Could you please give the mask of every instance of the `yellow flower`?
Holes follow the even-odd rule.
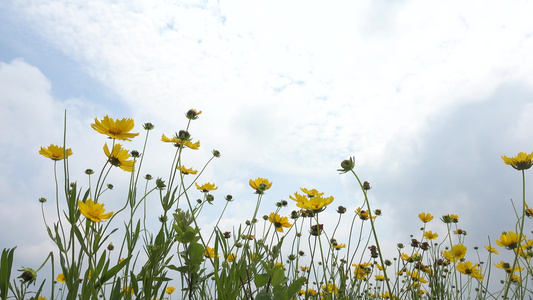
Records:
[[[278,267],[279,265],[280,269],[285,270],[285,265],[284,267],[283,263],[280,262],[276,262],[274,265],[274,267]]]
[[[250,187],[252,187],[255,191],[256,189],[256,193],[261,194],[265,191],[269,189],[272,185],[272,184],[269,180],[264,178],[258,177],[258,178],[254,180],[250,179],[249,182]]]
[[[202,192],[206,193],[210,191],[216,190],[219,188],[217,187],[216,187],[214,183],[212,184],[208,182],[208,183],[201,185],[201,186],[196,183],[195,184],[198,190],[202,191]]]
[[[464,262],[459,262],[457,265],[457,270],[462,273],[471,277],[481,280],[483,279],[483,274],[481,274],[481,269],[478,268],[478,264],[472,264],[472,262],[468,261]]]
[[[416,271],[411,272],[407,271],[406,273],[410,276],[412,280],[416,282],[426,283],[429,282]]]
[[[354,277],[355,275],[356,279],[363,280],[365,280],[368,275],[372,272],[371,268],[369,268],[373,265],[369,263],[363,263],[359,264],[353,264],[351,265],[355,267],[354,273]]]
[[[347,246],[344,244],[331,244],[331,248],[332,247],[337,250],[341,250],[339,249],[344,248]]]
[[[519,241],[519,234],[512,232],[505,232],[501,234],[500,238],[501,239],[496,241],[497,246],[505,247],[510,250],[515,248],[518,246],[519,242],[523,241],[526,237],[527,236],[523,235],[522,234],[521,241]]]
[[[322,285],[322,289],[327,292],[331,294],[336,294],[338,293],[338,289],[336,285],[332,283],[331,283],[326,286],[327,285]]]
[[[432,215],[428,213],[429,214],[424,213],[420,213],[418,216],[420,220],[424,223],[426,223],[430,222],[433,218],[433,216]]]
[[[526,205],[525,213],[527,217],[532,218],[533,218],[533,209],[529,208],[529,207],[526,202],[525,207]]]
[[[134,289],[128,286],[124,286],[122,289],[122,291],[126,294],[134,294]]]
[[[228,262],[232,262],[236,260],[237,258],[238,257],[234,254],[232,253],[228,255],[226,259]]]
[[[493,264],[497,267],[506,271],[508,272],[506,273],[510,273],[519,272],[523,270],[523,268],[519,266],[515,266],[514,270],[511,272],[511,268],[512,268],[511,264],[510,264],[506,262],[502,261],[498,264]]]
[[[45,148],[41,147],[39,154],[40,154],[55,161],[62,160],[65,158],[65,153],[67,158],[69,156],[73,155],[71,148],[68,148],[65,152],[63,147],[60,147],[56,145],[51,144],[49,147]]]
[[[302,272],[306,272],[310,271],[310,267],[306,266],[300,266],[300,268]]]
[[[95,119],[95,123],[90,125],[93,129],[102,134],[108,135],[110,138],[121,140],[125,140],[129,141],[140,133],[128,133],[133,129],[134,125],[134,120],[124,118],[120,120],[117,119],[116,121],[106,115],[100,122],[96,117]]]
[[[533,164],[533,151],[530,155],[524,152],[520,152],[517,156],[509,158],[510,157],[505,156],[501,156],[505,164],[510,165],[517,170],[526,170],[530,168]]]
[[[193,175],[197,174],[198,171],[196,170],[191,169],[193,168],[189,168],[189,169],[182,165],[180,169],[180,167],[177,167],[181,172],[182,173],[185,175],[191,174]]]
[[[445,223],[458,223],[459,219],[459,217],[457,215],[453,214],[445,214],[447,215],[443,215],[441,220]]]
[[[467,251],[467,247],[462,244],[458,244],[451,247],[453,248],[447,251],[443,251],[442,253],[447,260],[450,261],[455,262],[465,257]]]
[[[46,300],[46,297],[44,297],[40,296],[40,298],[39,296],[37,300]]]
[[[315,189],[307,190],[309,189],[304,188],[300,188],[302,191],[303,192],[309,196],[307,197],[322,196],[325,194],[319,192]]]
[[[79,209],[82,214],[88,219],[89,219],[94,222],[100,222],[110,218],[113,214],[113,212],[105,213],[104,204],[96,203],[92,202],[94,201],[90,199],[88,199],[85,203],[81,201],[78,201]]]
[[[170,294],[172,294],[175,290],[176,289],[172,286],[170,286],[165,289],[165,293]]]
[[[123,171],[132,172],[134,169],[134,161],[128,160],[130,157],[127,150],[122,148],[122,144],[115,144],[111,152],[110,152],[106,142],[103,149],[105,154],[108,158],[108,162],[114,166],[120,167]]]
[[[438,236],[438,234],[436,233],[431,232],[433,231],[427,231],[425,232],[424,233],[424,237],[428,240],[433,240],[437,238]]]
[[[362,220],[367,220],[369,219],[369,215],[368,211],[364,210],[362,210],[359,206],[355,212],[359,217]],[[372,216],[372,219],[375,219],[376,217],[377,216]]]
[[[215,256],[214,248],[212,248],[208,246],[207,245],[204,253],[204,256],[207,258],[214,258]]]
[[[195,150],[199,149],[200,145],[200,141],[193,143],[190,141],[183,141],[175,137],[170,138],[166,137],[163,133],[161,141],[165,142],[174,143],[175,146],[177,147],[183,145],[191,149]]]
[[[57,276],[56,281],[63,283],[67,282],[66,281],[63,273],[59,273],[61,274],[57,274],[59,275]]]
[[[490,253],[499,254],[498,250],[497,249],[490,246],[485,246],[485,247],[489,252]]]
[[[269,215],[269,221],[274,224],[274,226],[278,232],[283,232],[283,227],[289,228],[293,225],[288,221],[288,217],[283,217],[273,212]]]
[[[327,197],[326,198],[319,195],[314,196],[309,198],[302,195],[296,192],[294,196],[289,196],[290,199],[297,202],[297,207],[305,209],[313,210],[315,213],[323,211],[327,205],[331,204],[334,200],[333,196]]]

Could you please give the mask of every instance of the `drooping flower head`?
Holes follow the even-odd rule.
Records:
[[[198,183],[195,183],[197,189],[205,193],[218,189],[218,187],[216,187],[214,183],[209,183],[209,182],[207,183],[202,185],[198,185]]]
[[[501,158],[502,158],[505,164],[510,165],[517,170],[526,170],[532,167],[533,163],[533,151],[530,155],[524,152],[520,152],[517,156],[513,157],[510,158],[506,156],[502,156]]]
[[[95,119],[95,123],[90,126],[99,133],[107,135],[111,138],[121,140],[125,140],[129,141],[140,133],[129,133],[134,127],[134,119],[124,118],[116,121],[106,115],[102,120]]]
[[[56,145],[51,144],[48,148],[41,147],[39,154],[40,154],[55,161],[61,160],[65,159],[65,154],[67,158],[69,156],[73,155],[71,148],[66,149],[66,152],[63,147],[60,147]]]
[[[499,254],[498,250],[497,249],[490,246],[485,246],[485,249],[487,249],[489,253],[498,254]]]
[[[443,255],[448,261],[455,262],[464,258],[466,254],[467,250],[467,247],[462,244],[457,244],[452,247],[452,249],[445,251],[442,252]]]
[[[56,281],[57,281],[61,283],[65,283],[66,281],[63,273],[59,273],[56,279]]]
[[[98,203],[94,203],[92,199],[88,199],[86,202],[78,201],[79,210],[85,217],[93,222],[99,222],[104,221],[110,218],[114,214],[111,212],[105,213],[104,204]]]
[[[283,217],[273,212],[269,215],[269,220],[274,226],[278,232],[284,232],[283,227],[288,228],[289,228],[293,225],[288,221],[288,217]]]
[[[251,187],[255,190],[257,194],[262,194],[272,186],[272,182],[265,178],[258,177],[258,178],[254,180],[250,179],[249,182],[250,187]]]
[[[332,203],[334,199],[333,196],[328,197],[324,197],[318,192],[316,196],[310,197],[306,197],[302,195],[297,192],[295,192],[294,196],[289,196],[290,199],[297,202],[297,207],[305,209],[311,210],[316,213],[323,211],[326,207],[328,205]]]
[[[128,160],[130,156],[127,150],[122,148],[122,144],[115,144],[111,152],[106,143],[103,148],[105,154],[108,158],[108,162],[114,166],[120,167],[123,171],[132,172],[134,169],[134,160]]]

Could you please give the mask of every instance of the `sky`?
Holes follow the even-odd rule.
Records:
[[[99,169],[105,160],[101,148],[105,139],[89,127],[95,117],[134,118],[137,133],[147,121],[153,123],[144,171],[156,177],[166,177],[174,151],[160,141],[161,134],[172,135],[186,126],[185,112],[192,107],[203,112],[189,129],[194,139],[201,141],[201,150],[187,154],[191,166],[199,168],[210,158],[212,149],[218,149],[223,155],[211,163],[199,182],[216,182],[214,214],[229,193],[235,198],[223,224],[229,228],[251,217],[242,213],[253,209],[256,197],[248,185],[249,178],[266,177],[274,183],[263,200],[263,214],[275,210],[274,204],[302,188],[315,188],[336,199],[325,215],[336,219],[335,206],[344,205],[351,212],[363,202],[354,177],[337,173],[341,160],[355,156],[357,175],[371,183],[370,199],[372,207],[384,211],[377,225],[387,246],[409,242],[409,234],[419,234],[418,213],[427,211],[438,217],[449,212],[460,216],[460,227],[468,232],[468,244],[483,246],[498,238],[503,230],[513,230],[515,218],[510,200],[521,200],[521,174],[503,163],[500,156],[533,151],[533,24],[530,17],[533,5],[530,1],[329,1],[162,1],[67,1],[9,0],[0,2],[0,126],[5,129],[0,132],[0,248],[17,246],[15,267],[38,265],[52,246],[44,230],[38,198],[53,198],[53,163],[38,154],[39,147],[63,143],[63,114],[67,111],[67,140],[74,153],[70,160],[71,177],[86,185],[85,168]],[[117,168],[111,176],[119,192],[127,175]],[[444,230],[436,217],[432,229]],[[291,204],[281,212],[288,214],[297,207]],[[127,146],[141,148],[140,138]]]

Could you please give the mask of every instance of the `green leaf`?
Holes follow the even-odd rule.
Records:
[[[265,286],[268,283],[270,275],[268,274],[259,274],[255,276],[254,280],[255,284],[258,288],[261,287]]]
[[[9,288],[9,284],[12,266],[13,258],[14,251],[16,247],[10,249],[5,248],[2,253],[0,260],[0,298],[3,300],[7,299],[8,292]]]

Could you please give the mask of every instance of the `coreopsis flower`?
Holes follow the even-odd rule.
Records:
[[[165,291],[166,294],[171,294],[175,291],[175,287],[171,286],[170,286],[166,288]]]
[[[61,147],[52,144],[46,148],[42,147],[41,148],[39,152],[39,154],[40,154],[55,161],[61,160],[65,159],[65,154],[67,158],[69,156],[73,155],[71,148],[66,149],[66,152],[63,147]]]
[[[497,249],[490,246],[485,246],[485,249],[487,249],[489,253],[498,254],[499,254],[498,250]]]
[[[98,203],[94,203],[92,199],[88,199],[86,202],[78,201],[79,210],[85,217],[93,222],[99,222],[104,221],[110,218],[113,214],[113,212],[103,213],[105,212],[104,205],[105,204]]]
[[[464,258],[466,254],[467,250],[467,247],[462,244],[457,244],[452,247],[452,249],[445,251],[442,252],[443,255],[448,261],[455,262]]]
[[[510,250],[515,249],[518,245],[519,243],[523,241],[526,237],[525,235],[522,235],[521,240],[519,240],[519,234],[518,234],[514,232],[505,232],[501,234],[500,239],[495,242],[499,246],[504,247]]]
[[[322,285],[322,289],[330,294],[336,294],[338,293],[338,289],[336,285],[332,283],[331,283],[326,286],[327,285]]]
[[[59,275],[57,276],[56,281],[63,283],[67,282],[66,281],[63,273],[59,273],[61,274],[57,274]]]
[[[315,289],[310,288],[304,293],[307,295],[312,296],[317,295],[317,291],[313,290]]]
[[[342,248],[346,248],[346,245],[344,244],[331,244],[331,247],[335,249],[336,250],[340,250]]]
[[[190,174],[194,175],[197,174],[198,171],[196,170],[191,169],[193,168],[186,168],[186,167],[182,165],[180,168],[178,165],[177,169],[179,169],[182,174],[186,175]]]
[[[297,207],[305,209],[311,210],[316,213],[323,211],[326,207],[328,205],[332,203],[334,199],[333,196],[328,197],[324,197],[320,195],[318,195],[311,197],[306,197],[296,192],[294,196],[289,196],[290,199],[297,202]]]
[[[237,258],[238,257],[234,254],[232,253],[228,255],[226,259],[228,262],[232,262],[236,260]]]
[[[265,191],[269,189],[272,185],[272,184],[269,180],[264,178],[258,177],[258,178],[254,180],[250,179],[249,182],[250,187],[251,187],[255,190],[257,194],[261,194]]]
[[[170,138],[166,137],[163,133],[161,141],[171,143],[173,143],[175,147],[185,146],[191,149],[195,150],[199,149],[200,145],[200,141],[193,143],[191,141],[187,140],[182,140],[177,136]]]
[[[436,233],[431,232],[433,231],[425,231],[424,233],[424,237],[428,240],[433,240],[437,238],[438,236],[438,234]]]
[[[308,266],[300,266],[301,271],[304,272],[308,272],[310,271],[310,267]]]
[[[380,275],[375,275],[375,280],[378,281],[385,281],[385,277],[383,275],[379,274]]]
[[[371,268],[372,264],[368,263],[362,263],[360,264],[353,264],[351,265],[355,267],[354,274],[354,276],[359,280],[365,280],[370,273],[372,272]]]
[[[323,192],[321,193],[314,189],[309,190],[305,188],[300,188],[302,192],[304,192],[309,197],[319,196],[323,196],[324,194]]]
[[[128,286],[124,286],[122,289],[123,293],[126,294],[134,294],[135,292],[133,288]]]
[[[288,217],[283,217],[273,212],[269,215],[269,221],[274,224],[274,226],[278,232],[283,232],[283,227],[288,228],[289,228],[293,225],[288,221]]]
[[[445,214],[447,215],[443,215],[441,219],[444,223],[458,223],[459,219],[460,218],[456,215],[454,214]]]
[[[120,167],[123,171],[132,172],[134,169],[134,160],[128,160],[130,157],[130,155],[126,149],[123,149],[121,144],[115,144],[110,152],[106,142],[103,149],[105,154],[108,158],[108,162],[114,166]]]
[[[400,258],[405,261],[410,263],[422,261],[423,258],[421,254],[415,253],[411,256],[408,255],[402,252]]]
[[[359,206],[355,212],[359,217],[362,221],[367,220],[370,218],[367,210],[362,210]],[[372,216],[372,219],[375,219],[376,217],[377,216]]]
[[[525,207],[526,205],[525,210],[525,215],[530,218],[533,218],[533,209],[529,208],[529,207],[526,202]]]
[[[418,216],[420,220],[424,223],[426,223],[430,222],[433,218],[433,216],[432,215],[428,213],[429,214],[424,213],[420,213]]]
[[[125,140],[129,141],[140,133],[129,133],[134,127],[134,120],[124,118],[120,120],[117,119],[116,121],[106,115],[101,121],[95,118],[95,123],[90,126],[99,133],[107,135],[111,138],[121,140]]]
[[[215,256],[215,252],[214,248],[212,248],[208,246],[207,245],[204,252],[204,256],[207,258],[214,258]]]
[[[192,108],[186,113],[186,117],[191,120],[196,120],[198,117],[202,112],[203,111],[197,111],[196,109],[192,109]]]
[[[425,280],[425,277],[421,277],[423,276],[417,271],[413,271],[411,272],[407,270],[406,272],[408,276],[410,276],[413,281],[415,282],[426,283],[428,282],[426,278]]]
[[[217,188],[213,182],[213,184],[208,182],[208,183],[202,185],[198,185],[196,182],[195,184],[198,190],[202,191],[202,192],[206,193],[210,191],[217,190],[218,188],[218,186]]]
[[[504,270],[508,273],[510,273],[519,272],[523,270],[523,268],[519,266],[515,266],[514,270],[511,270],[512,268],[511,264],[503,261],[499,262],[501,263],[495,264],[494,264],[496,267]]]
[[[478,268],[479,264],[475,264],[475,265],[471,262],[469,261],[465,261],[467,262],[459,262],[457,265],[457,270],[462,273],[471,277],[481,280],[483,279],[483,274],[481,274],[481,270],[482,269]]]
[[[525,170],[530,169],[533,164],[533,151],[530,155],[524,152],[520,152],[517,156],[509,158],[510,157],[505,156],[501,156],[501,157],[506,165],[510,165],[517,170]]]

